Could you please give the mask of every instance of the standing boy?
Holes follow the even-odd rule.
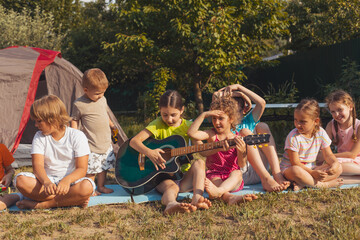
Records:
[[[82,80],[82,86],[84,90],[85,94],[74,102],[74,105],[72,115],[71,127],[78,129],[81,122],[81,127],[88,139],[91,152],[88,163],[87,177],[89,177],[94,180],[97,173],[97,191],[96,195],[100,195],[102,193],[112,193],[114,190],[104,187],[107,171],[114,167],[115,155],[111,143],[111,128],[114,132],[115,127],[109,117],[107,110],[107,102],[104,95],[109,83],[103,71],[97,68],[86,70]]]

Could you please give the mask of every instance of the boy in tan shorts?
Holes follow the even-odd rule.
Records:
[[[109,83],[103,71],[97,68],[86,70],[82,80],[82,86],[84,90],[85,94],[76,100],[73,107],[72,116],[71,127],[76,129],[79,128],[79,121],[81,124],[81,128],[87,137],[88,139],[91,153],[89,156],[87,176],[88,177],[94,180],[97,173],[97,191],[95,195],[99,195],[102,193],[112,193],[114,190],[104,187],[107,171],[114,167],[114,163],[116,159],[111,143],[111,130],[115,130],[115,126],[111,121],[107,112],[107,102],[104,95]]]

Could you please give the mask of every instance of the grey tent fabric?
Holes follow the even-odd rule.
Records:
[[[82,72],[69,62],[61,57],[60,53],[49,50],[45,50],[27,47],[14,47],[0,50],[0,142],[5,144],[11,150],[15,151],[14,146],[16,138],[19,133],[20,122],[25,120],[21,118],[28,110],[24,112],[24,104],[33,104],[26,101],[32,88],[36,85],[36,90],[35,100],[47,94],[53,94],[59,97],[64,103],[69,114],[71,114],[72,106],[74,101],[84,93],[81,84]],[[21,137],[21,143],[31,143],[33,136],[37,130],[34,125],[33,121],[29,119]],[[116,154],[119,145],[126,141],[127,137],[110,108],[107,108],[110,118],[119,130],[119,140],[118,144],[113,146]],[[34,79],[34,73],[39,65],[43,66],[44,62],[36,62],[44,58],[48,61],[46,53],[54,54],[55,58],[45,68],[41,75]],[[40,55],[45,53],[45,57]]]

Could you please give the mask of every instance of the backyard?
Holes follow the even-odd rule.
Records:
[[[360,239],[360,187],[350,189],[342,189],[320,190],[308,189],[300,192],[274,193],[259,194],[257,200],[234,206],[229,206],[218,200],[212,201],[213,205],[209,210],[198,211],[188,214],[178,214],[171,216],[163,216],[164,208],[159,201],[137,204],[131,203],[93,206],[83,209],[78,207],[46,210],[41,210],[14,212],[3,212],[0,221],[1,230],[0,239],[149,239],[281,239]],[[119,120],[127,135],[131,137],[144,127],[144,124],[134,124],[135,118],[122,116]],[[108,176],[108,184],[116,184],[113,170]],[[31,167],[24,167],[16,170],[16,173],[23,171],[32,171]],[[279,123],[284,128],[292,128],[291,122],[287,124]],[[278,150],[280,155],[281,150],[279,146]],[[275,129],[277,124],[272,124]]]

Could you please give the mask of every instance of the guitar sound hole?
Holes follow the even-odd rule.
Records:
[[[171,159],[171,149],[169,148],[165,148],[161,149],[165,151],[166,152],[161,154],[161,155],[164,159],[165,160],[167,161]]]

